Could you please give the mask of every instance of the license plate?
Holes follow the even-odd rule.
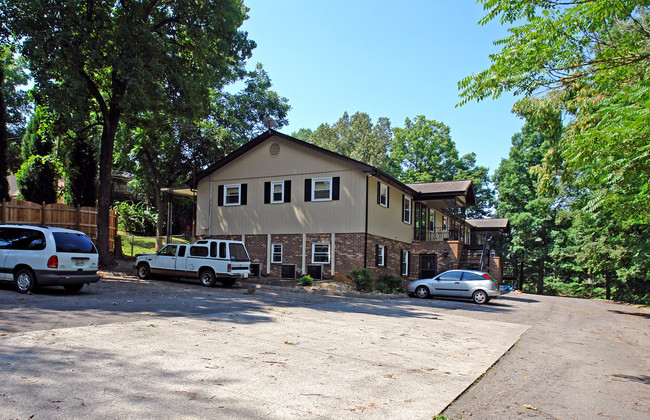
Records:
[[[248,278],[248,274],[246,273],[244,273],[243,276],[243,278]]]
[[[78,267],[83,267],[84,265],[84,260],[76,259],[74,260],[72,261],[74,261],[74,265]]]

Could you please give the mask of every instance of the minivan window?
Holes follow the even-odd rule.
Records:
[[[57,252],[66,253],[81,253],[96,254],[97,251],[93,243],[86,235],[78,233],[68,232],[53,232]]]
[[[249,257],[243,244],[239,243],[229,243],[230,255],[230,259],[233,261],[249,261]]]
[[[0,230],[0,249],[34,250],[43,250],[46,246],[46,242],[44,234],[41,232],[36,230],[19,228],[4,228]]]

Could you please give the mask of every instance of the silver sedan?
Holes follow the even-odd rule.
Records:
[[[490,299],[497,298],[500,294],[497,282],[492,279],[489,274],[480,271],[464,270],[448,270],[432,278],[419,279],[410,283],[407,287],[407,294],[415,296],[419,298],[427,298],[431,296],[452,297],[472,299],[476,304],[482,304],[487,303]]]

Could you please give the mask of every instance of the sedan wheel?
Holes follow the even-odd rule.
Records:
[[[428,298],[430,293],[429,292],[428,288],[425,286],[418,286],[415,291],[415,293],[416,297],[424,299],[424,298]]]
[[[23,294],[31,292],[35,288],[36,282],[35,277],[32,271],[28,269],[20,269],[15,275],[15,281],[18,292]]]
[[[211,270],[207,269],[200,273],[199,277],[201,284],[207,287],[213,287],[216,281],[216,278],[214,274]]]
[[[473,293],[472,297],[473,301],[477,304],[482,304],[486,303],[489,299],[486,292],[482,290],[478,290]]]

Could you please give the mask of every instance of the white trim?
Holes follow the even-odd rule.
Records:
[[[266,267],[267,275],[269,275],[271,271],[271,262],[270,264],[271,258],[271,234],[267,234],[267,262]]]
[[[385,245],[378,245],[378,247],[381,251],[381,264],[376,265],[379,267],[385,267],[386,265],[386,253],[385,249],[386,249]]]
[[[403,222],[410,225],[412,222],[412,198],[408,196],[405,195],[404,198],[403,209],[402,207]],[[408,220],[405,220],[406,212],[406,205],[408,202]]]
[[[236,206],[241,205],[241,185],[243,184],[230,184],[228,185],[224,185],[224,191],[223,202],[224,206]],[[231,189],[236,187],[237,191],[237,202],[235,203],[228,203],[227,200],[228,195],[228,191],[229,187]]]
[[[409,272],[409,251],[407,250],[401,250],[402,253],[403,267],[400,267],[400,271],[402,276],[408,276]]]
[[[306,233],[302,233],[302,245],[301,266],[301,272],[302,274],[306,274]]]
[[[331,264],[330,270],[332,277],[335,273],[335,233],[332,233],[331,236],[330,256]]]
[[[325,242],[315,242],[313,243],[312,244],[312,264],[330,264],[331,262],[331,243]],[[316,254],[315,250],[316,246],[325,246],[325,244],[328,248],[327,255],[327,261],[317,261],[315,260]],[[318,254],[320,255],[324,254],[322,252]]]
[[[380,186],[379,187],[380,191],[379,194],[380,200],[379,205],[386,208],[388,207],[388,185],[381,182],[379,182]],[[385,194],[380,193],[385,186]],[[386,202],[382,203],[382,198],[386,199],[384,201]]]
[[[333,178],[334,177],[324,177],[320,178],[313,178],[311,184],[311,196],[312,196],[311,200],[314,201],[332,201]],[[329,196],[326,198],[316,198],[315,195],[316,195],[316,191],[315,187],[317,182],[328,182],[329,184]]]
[[[284,197],[285,193],[284,186],[284,181],[271,181],[270,184],[270,203],[273,204],[277,204],[284,203]],[[275,200],[274,197],[274,186],[276,185],[280,185],[281,189],[281,196],[280,200]]]
[[[282,264],[283,260],[283,244],[281,243],[272,243],[271,246],[271,263],[276,264]],[[278,262],[275,259],[275,253],[276,255],[275,249],[276,245],[280,247],[279,254],[280,257]]]

